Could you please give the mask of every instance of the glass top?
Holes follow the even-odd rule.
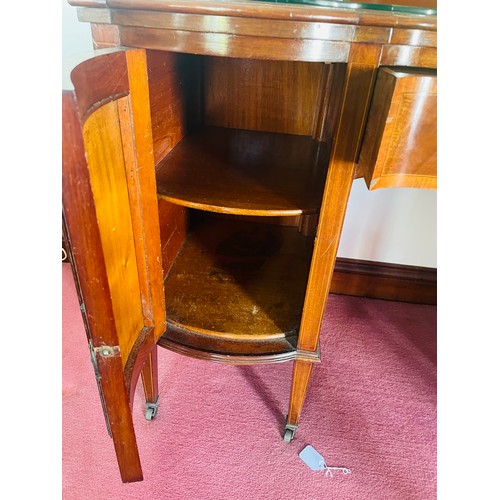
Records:
[[[360,2],[356,2],[348,0],[261,0],[254,0],[256,1],[278,3],[283,3],[324,7],[348,9],[356,10],[357,9],[362,9],[382,11],[391,11],[397,13],[407,13],[425,15],[437,15],[436,4],[437,0],[397,0],[393,3],[390,3],[385,0],[365,0]]]

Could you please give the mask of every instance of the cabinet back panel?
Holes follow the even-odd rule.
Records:
[[[204,91],[205,125],[305,135],[312,135],[315,129],[317,102],[321,95],[322,75],[323,64],[299,62],[251,60],[209,57],[204,59]]]

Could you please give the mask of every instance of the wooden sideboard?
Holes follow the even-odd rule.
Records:
[[[156,345],[190,356],[232,364],[294,361],[294,371],[284,439],[289,442],[296,432],[312,368],[320,360],[319,333],[353,178],[364,177],[369,189],[388,187],[436,188],[436,17],[433,2],[406,1],[391,9],[376,1],[354,4],[335,2],[273,2],[250,1],[72,0],[81,21],[91,23],[96,54],[75,64],[63,96],[63,213],[66,236],[107,424],[114,443],[123,482],[143,479],[130,409],[138,377],[143,376],[147,418],[154,418],[158,399]]]

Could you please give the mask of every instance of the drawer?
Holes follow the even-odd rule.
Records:
[[[358,170],[364,178],[370,190],[386,187],[406,187],[435,189],[437,185],[437,85],[436,70],[415,68],[381,68],[378,73],[359,157]]]

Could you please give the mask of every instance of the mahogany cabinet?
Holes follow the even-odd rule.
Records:
[[[435,69],[435,10],[400,6],[401,12],[324,6],[248,1],[92,1],[70,2],[80,6],[79,19],[91,22],[96,52],[72,65],[63,97],[63,211],[64,229],[108,428],[114,443],[123,482],[143,479],[131,414],[135,386],[141,376],[146,398],[145,418],[155,418],[158,401],[157,345],[205,360],[236,364],[294,361],[289,408],[283,438],[289,442],[296,432],[313,364],[320,361],[319,333],[351,185],[355,176],[377,179],[408,172],[408,165],[415,165],[413,152],[407,157],[412,134],[390,134],[388,115],[398,124],[418,118],[418,102],[402,110],[399,104],[419,86],[390,66],[406,66],[409,74]],[[427,176],[431,160],[423,165]]]

